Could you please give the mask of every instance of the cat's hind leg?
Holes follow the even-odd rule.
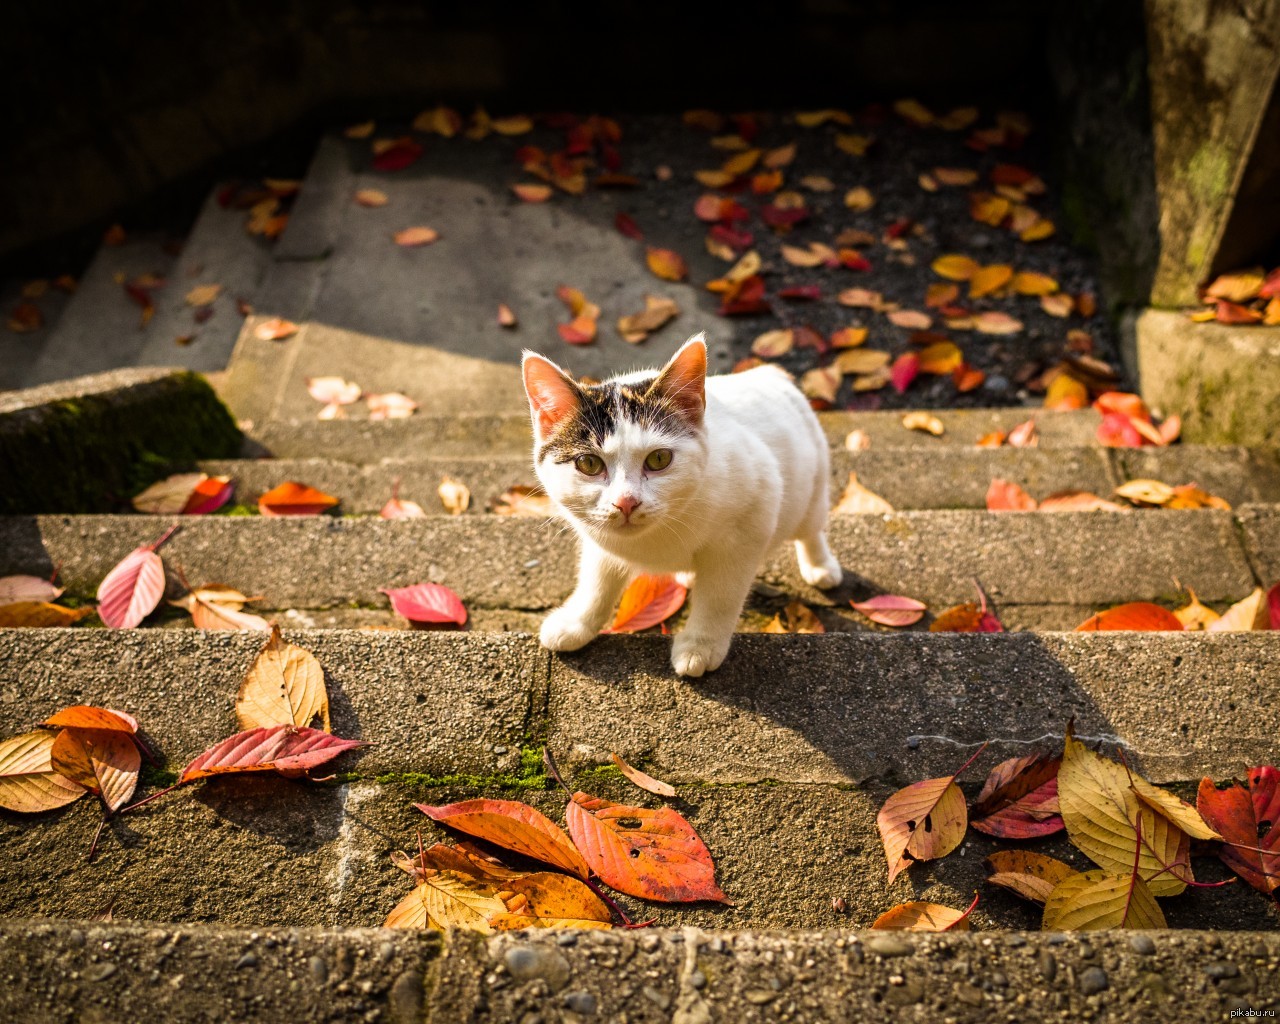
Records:
[[[540,632],[540,641],[543,647],[556,651],[571,651],[580,649],[597,636],[608,620],[630,577],[630,570],[625,564],[609,556],[594,544],[584,540],[580,557],[578,581],[574,591],[564,604],[550,613],[544,620]]]
[[[801,575],[807,583],[820,589],[832,589],[841,583],[843,576],[841,565],[830,549],[826,534],[829,498],[825,464],[819,484],[815,487],[810,507],[795,540],[796,555]]]

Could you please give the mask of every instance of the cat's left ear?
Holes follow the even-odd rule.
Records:
[[[707,351],[704,333],[700,333],[687,341],[675,354],[663,369],[650,389],[649,394],[660,394],[678,406],[687,420],[696,427],[701,423],[705,409],[705,387]]]
[[[548,436],[559,422],[578,411],[582,394],[581,389],[559,366],[542,356],[526,351],[523,356],[522,373],[535,430],[539,438]]]

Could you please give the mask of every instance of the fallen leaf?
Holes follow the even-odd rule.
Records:
[[[393,237],[396,244],[402,247],[418,247],[431,244],[438,240],[439,234],[436,230],[425,226],[413,226],[401,230],[395,233]]]
[[[290,321],[280,318],[272,318],[262,322],[256,326],[254,332],[255,336],[261,340],[273,340],[277,341],[284,340],[296,334],[299,329],[298,325]]]
[[[511,186],[512,190],[519,199],[528,203],[542,203],[548,201],[553,196],[553,190],[551,186],[539,183],[516,183]]]
[[[426,878],[395,907],[383,922],[383,928],[407,928],[441,930],[456,928],[492,935],[494,929],[489,924],[490,919],[507,912],[507,905],[495,894],[494,883],[450,871],[438,871]]]
[[[1005,760],[992,769],[970,811],[970,824],[979,831],[1002,838],[1019,839],[1046,836],[1062,830],[1064,826],[1059,810],[1057,791],[1057,774],[1061,759],[1034,754]]]
[[[1190,599],[1187,605],[1173,611],[1174,615],[1187,631],[1201,631],[1219,618],[1219,614],[1201,603],[1193,590],[1187,588]]]
[[[462,482],[445,475],[441,480],[437,492],[443,507],[450,515],[460,515],[466,512],[470,504],[471,494],[469,488]],[[396,518],[405,518],[403,515]]]
[[[991,512],[1019,512],[1036,511],[1038,504],[1019,484],[999,478],[993,478],[986,495],[986,509]]]
[[[880,514],[892,512],[893,508],[885,499],[859,484],[856,472],[850,472],[849,480],[838,502],[832,510],[832,514]]]
[[[42,601],[16,601],[0,604],[0,628],[41,628],[68,627],[81,620],[94,614],[94,610],[91,606],[74,609]]]
[[[440,105],[420,112],[411,124],[414,130],[426,133],[435,133],[447,138],[452,138],[461,130],[462,124],[461,116],[454,110],[444,105]]]
[[[454,623],[461,627],[467,620],[467,611],[459,596],[449,588],[433,583],[423,583],[401,588],[379,588],[380,592],[387,595],[395,612],[412,622],[433,623]]]
[[[674,300],[663,296],[645,295],[645,309],[641,312],[620,318],[617,323],[618,331],[624,339],[630,343],[642,342],[651,333],[659,329],[679,314],[679,308]]]
[[[1212,632],[1266,630],[1271,628],[1271,615],[1266,593],[1260,588],[1256,588],[1247,597],[1229,607],[1221,616],[1206,626],[1206,630]]]
[[[886,315],[890,322],[899,327],[914,330],[927,330],[932,324],[932,318],[924,312],[908,309],[889,310]]]
[[[179,777],[178,785],[219,774],[259,771],[304,772],[328,762],[343,752],[364,746],[364,742],[336,737],[324,731],[287,725],[252,729],[235,734],[204,751],[185,767]]]
[[[54,770],[51,761],[51,754],[57,735],[47,730],[39,729],[0,741],[0,807],[22,813],[38,813],[59,808],[83,796],[86,790]]]
[[[967,168],[956,168],[934,167],[931,175],[941,184],[952,186],[965,186],[973,184],[979,179],[977,171]]]
[[[1074,377],[1066,373],[1059,373],[1053,380],[1046,391],[1044,407],[1053,411],[1067,411],[1086,408],[1089,404],[1087,387]]]
[[[844,348],[837,351],[832,364],[843,373],[857,375],[874,373],[887,367],[889,363],[889,353],[881,350],[860,348]]]
[[[1020,240],[1027,242],[1042,240],[1052,236],[1056,230],[1054,222],[1047,218],[1039,217],[1018,232]]]
[[[835,109],[824,109],[822,110],[795,113],[794,120],[798,125],[808,128],[819,127],[829,122],[838,124],[847,125],[852,124],[852,119],[847,112]]]
[[[871,925],[872,930],[900,930],[930,932],[969,931],[969,916],[977,904],[977,895],[968,908],[962,911],[927,901],[914,901],[898,905],[880,915]]]
[[[684,604],[687,594],[687,588],[680,584],[674,575],[659,575],[641,574],[631,581],[621,596],[613,623],[602,632],[609,633],[634,633],[660,624],[676,613]]]
[[[551,500],[540,487],[518,484],[510,487],[504,492],[489,502],[488,509],[491,513],[499,515],[538,518],[545,518],[555,514],[555,509]]]
[[[408,136],[404,136],[393,140],[375,140],[372,167],[376,170],[390,172],[399,171],[415,163],[422,155],[424,151],[423,146]],[[385,141],[385,145],[378,144]]]
[[[628,895],[665,902],[728,901],[715,882],[712,856],[691,825],[671,807],[654,809],[626,806],[576,791],[566,809],[566,823],[571,837],[593,872],[608,885]]]
[[[610,758],[613,763],[626,778],[641,789],[659,796],[674,798],[677,791],[669,784],[658,780],[632,766],[615,753],[611,753]]]
[[[848,191],[844,198],[844,205],[855,213],[867,211],[875,205],[875,199],[870,190],[863,186],[858,186]]]
[[[169,515],[180,514],[186,509],[188,502],[198,485],[209,479],[207,474],[198,472],[177,474],[156,482],[146,488],[131,499],[131,504],[137,511],[150,514]]]
[[[194,287],[186,294],[185,299],[186,304],[193,307],[208,306],[214,302],[223,289],[223,285],[214,283],[201,285]]]
[[[306,386],[311,397],[325,404],[347,405],[358,401],[362,393],[361,387],[355,383],[336,376],[306,377]]]
[[[505,328],[514,328],[517,324],[517,318],[511,307],[504,303],[499,303],[497,318],[499,325]]]
[[[677,253],[668,249],[649,247],[646,254],[646,262],[648,267],[653,274],[661,279],[676,282],[684,280],[688,274],[687,267],[683,258]]]
[[[958,392],[967,393],[977,389],[985,382],[986,378],[985,372],[966,363],[962,363],[951,372],[952,380]]]
[[[969,294],[971,298],[983,297],[999,291],[1004,288],[1013,280],[1014,274],[1013,268],[1005,263],[980,267],[969,279]]]
[[[841,327],[832,333],[830,340],[831,347],[838,350],[855,348],[864,344],[869,334],[868,327]]]
[[[1272,766],[1247,767],[1245,782],[1234,780],[1220,786],[1207,777],[1201,780],[1197,798],[1197,808],[1204,821],[1224,838],[1224,844],[1216,851],[1223,863],[1259,892],[1270,895],[1280,890],[1280,770]]]
[[[1018,424],[1010,430],[1006,438],[1006,443],[1011,447],[1034,447],[1038,445],[1038,433],[1034,418]]]
[[[1058,774],[1058,795],[1060,811],[1072,843],[1101,868],[1127,880],[1137,860],[1137,877],[1148,882],[1153,894],[1160,896],[1182,893],[1191,877],[1188,836],[1175,824],[1140,800],[1132,784],[1134,776],[1126,767],[1097,754],[1075,738],[1069,726],[1064,742],[1064,752]],[[1137,836],[1141,828],[1141,846]]]
[[[278,628],[272,625],[269,639],[254,661],[240,687],[235,708],[238,723],[243,730],[280,725],[310,726],[318,717],[324,732],[331,731],[328,699],[323,670],[315,656],[305,649],[284,641]]]
[[[805,372],[799,380],[799,387],[806,397],[833,404],[842,379],[842,371],[839,364],[825,367],[816,367]]]
[[[1093,930],[1108,928],[1164,929],[1168,926],[1151,886],[1132,873],[1120,875],[1101,870],[1094,870],[1069,876],[1057,885],[1046,900],[1042,928],[1047,931]]]
[[[196,589],[181,603],[190,611],[195,629],[235,631],[241,630],[269,631],[274,627],[262,617],[241,610],[245,596],[237,592],[215,584]]]
[[[339,504],[339,499],[309,486],[295,481],[286,481],[260,496],[257,503],[260,514],[267,517],[295,515],[313,515],[320,514]]]
[[[1070,490],[1052,493],[1040,501],[1038,510],[1042,512],[1096,511],[1120,512],[1127,511],[1127,507],[1107,500],[1091,492]]]
[[[587,861],[559,827],[534,808],[516,801],[480,798],[447,805],[413,804],[416,808],[435,821],[520,854],[561,869],[581,879],[586,879],[590,872]]]
[[[774,634],[821,634],[825,632],[825,628],[814,612],[800,601],[794,599],[764,627],[762,632]]]
[[[112,628],[134,628],[158,606],[165,590],[165,576],[163,564],[156,550],[177,528],[171,528],[153,543],[139,546],[114,567],[102,581],[97,591],[98,614],[103,623]]]
[[[1071,315],[1074,308],[1074,303],[1070,295],[1060,292],[1052,294],[1041,294],[1039,300],[1042,310],[1049,315],[1060,318],[1065,318]]]
[[[934,436],[942,436],[946,429],[939,418],[927,412],[921,411],[912,411],[902,417],[902,426],[907,429],[914,430],[930,434]]]
[[[893,102],[894,112],[918,127],[927,127],[935,123],[935,117],[932,112],[917,100],[910,98]]]
[[[393,520],[402,519],[425,518],[427,514],[420,504],[412,501],[398,498],[398,486],[392,496],[379,512],[379,518]]]
[[[967,602],[939,613],[931,623],[929,628],[931,632],[1004,632],[1004,628],[997,616],[987,608],[986,596],[979,587],[980,604]]]
[[[1170,612],[1162,607],[1148,602],[1129,602],[1091,616],[1075,629],[1079,631],[1128,630],[1135,631],[1175,631],[1184,629],[1181,622]]]
[[[1047,295],[1058,291],[1060,284],[1051,276],[1035,272],[1025,271],[1020,271],[1012,278],[1012,288],[1017,294],[1027,296],[1038,296]]]
[[[528,133],[533,130],[534,126],[533,120],[526,115],[513,115],[505,117],[492,119],[491,124],[493,131],[505,136],[514,136]]]
[[[957,345],[950,341],[942,341],[928,345],[917,354],[920,372],[938,375],[950,375],[964,363],[963,354]]]
[[[1023,322],[1001,311],[982,311],[974,315],[973,319],[974,327],[979,333],[989,335],[1006,335],[1018,333],[1023,329]]]
[[[354,195],[354,201],[359,205],[370,208],[375,208],[384,206],[388,203],[389,199],[386,193],[377,189],[368,188],[357,190]]]
[[[64,728],[59,732],[50,752],[51,765],[54,771],[99,796],[110,813],[127,804],[136,787],[141,763],[140,753],[131,733],[112,729]]]
[[[751,352],[761,358],[779,358],[792,350],[794,343],[794,332],[788,328],[766,331],[754,339],[751,346]]]
[[[861,602],[850,601],[852,607],[863,614],[872,621],[887,626],[898,628],[909,626],[920,621],[928,607],[917,600],[898,595],[882,594]]]
[[[955,782],[956,775],[920,781],[899,790],[889,797],[877,815],[877,823],[889,868],[888,884],[892,884],[896,877],[913,862],[937,859],[953,851],[962,842],[967,826],[967,812],[964,795]]]
[[[949,254],[937,257],[930,266],[936,274],[951,281],[968,281],[980,271],[981,265],[971,258],[960,254]]]
[[[403,394],[395,392],[376,394],[365,394],[365,398],[370,420],[400,419],[410,417],[418,409],[418,403],[414,400]]]
[[[986,863],[992,872],[986,881],[1007,889],[1033,902],[1044,904],[1055,888],[1068,877],[1077,874],[1076,869],[1062,861],[1046,855],[1022,849],[997,850],[986,858]]]

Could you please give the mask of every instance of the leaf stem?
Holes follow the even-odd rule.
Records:
[[[623,927],[636,927],[621,906],[589,877],[584,882],[592,891],[616,913],[623,923]]]
[[[952,782],[973,763],[986,749],[990,741],[984,741],[979,747],[960,768],[955,771],[951,777]]]
[[[99,823],[94,835],[91,845],[87,855],[87,862],[92,862],[95,856],[100,835],[108,819],[108,815],[104,815]]]
[[[121,814],[135,810],[143,806],[177,788],[192,780],[181,780],[139,801],[120,809],[117,813]]]
[[[544,762],[553,777],[571,798],[574,793],[565,782],[560,773],[554,758],[548,747],[544,746],[542,752]]]
[[[174,524],[161,535],[157,540],[146,546],[148,550],[154,552],[176,532],[181,528],[181,524]]]

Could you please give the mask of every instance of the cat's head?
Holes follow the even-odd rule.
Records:
[[[533,420],[535,468],[539,479],[549,496],[600,543],[637,537],[664,523],[679,530],[682,508],[696,491],[706,465],[707,451],[703,420],[705,405],[706,345],[701,333],[688,341],[661,370],[626,374],[595,385],[582,385],[547,358],[527,351],[523,359],[523,377]]]

